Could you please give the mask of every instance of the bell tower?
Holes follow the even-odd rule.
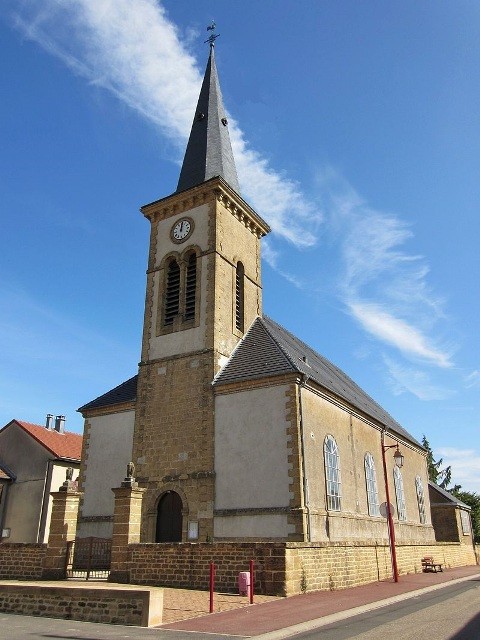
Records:
[[[146,489],[142,517],[142,540],[146,542],[199,540],[204,541],[213,538],[214,472],[214,402],[212,381],[250,325],[261,313],[260,238],[270,231],[268,226],[241,197],[214,57],[214,40],[210,39],[210,52],[176,193],[140,208],[151,224],[151,229],[141,361],[139,369],[133,449],[138,481]]]

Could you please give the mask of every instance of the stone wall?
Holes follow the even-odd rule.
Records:
[[[47,549],[47,544],[23,543],[2,543],[0,546],[0,579],[35,580],[41,579],[43,563]]]
[[[86,588],[0,584],[0,611],[9,613],[115,624],[142,626],[150,626],[162,623],[163,597],[163,589],[121,590],[103,587],[97,588]]]
[[[210,563],[214,562],[216,567],[215,589],[234,593],[238,589],[237,584],[239,572],[249,571],[249,563],[252,558],[256,565],[255,578],[255,590],[262,593],[281,594],[285,573],[285,543],[184,543],[182,544],[144,544],[130,545],[130,583],[135,584],[151,584],[174,587],[184,587],[207,590],[209,586],[209,577]]]
[[[209,563],[214,562],[216,566],[215,589],[230,592],[236,592],[239,571],[249,571],[249,562],[252,558],[255,563],[255,591],[263,594],[289,596],[305,591],[324,590],[336,590],[386,579],[392,575],[389,545],[378,545],[368,542],[344,543],[225,543],[143,544],[129,545],[129,573],[130,583],[208,589],[209,581]],[[397,545],[397,559],[400,574],[422,572],[421,557],[432,556],[446,567],[473,565],[477,562],[472,546],[450,543],[427,545]]]
[[[302,591],[327,590],[337,590],[386,579],[392,577],[392,567],[389,546],[364,543],[340,544],[314,544],[288,543],[286,551],[288,572],[285,583],[285,595],[293,595]],[[436,562],[441,563],[445,568],[475,564],[475,555],[471,546],[448,543],[442,543],[431,545],[396,545],[399,574],[422,573],[421,558],[425,556],[433,556]]]

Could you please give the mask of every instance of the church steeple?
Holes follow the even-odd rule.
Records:
[[[220,176],[239,194],[239,188],[238,179],[228,129],[228,124],[224,108],[215,62],[213,41],[210,45],[210,54],[203,81],[189,139],[178,183],[177,192],[183,191],[200,184],[216,176]]]

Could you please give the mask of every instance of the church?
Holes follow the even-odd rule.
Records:
[[[141,516],[141,543],[166,543],[267,541],[334,544],[368,541],[388,545],[388,503],[398,543],[408,545],[435,545],[429,502],[426,453],[421,444],[342,371],[262,312],[261,240],[271,229],[241,196],[212,44],[176,192],[140,208],[151,225],[142,348],[138,374],[78,409],[86,420],[79,482],[82,494],[76,536],[112,537],[115,487],[120,486],[127,464],[133,462],[135,479],[144,492]]]

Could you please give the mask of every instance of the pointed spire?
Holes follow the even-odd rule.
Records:
[[[176,192],[185,190],[198,185],[216,176],[220,176],[239,194],[239,184],[228,129],[228,123],[226,117],[215,63],[213,43],[210,43],[210,54],[203,81],[197,106]]]

